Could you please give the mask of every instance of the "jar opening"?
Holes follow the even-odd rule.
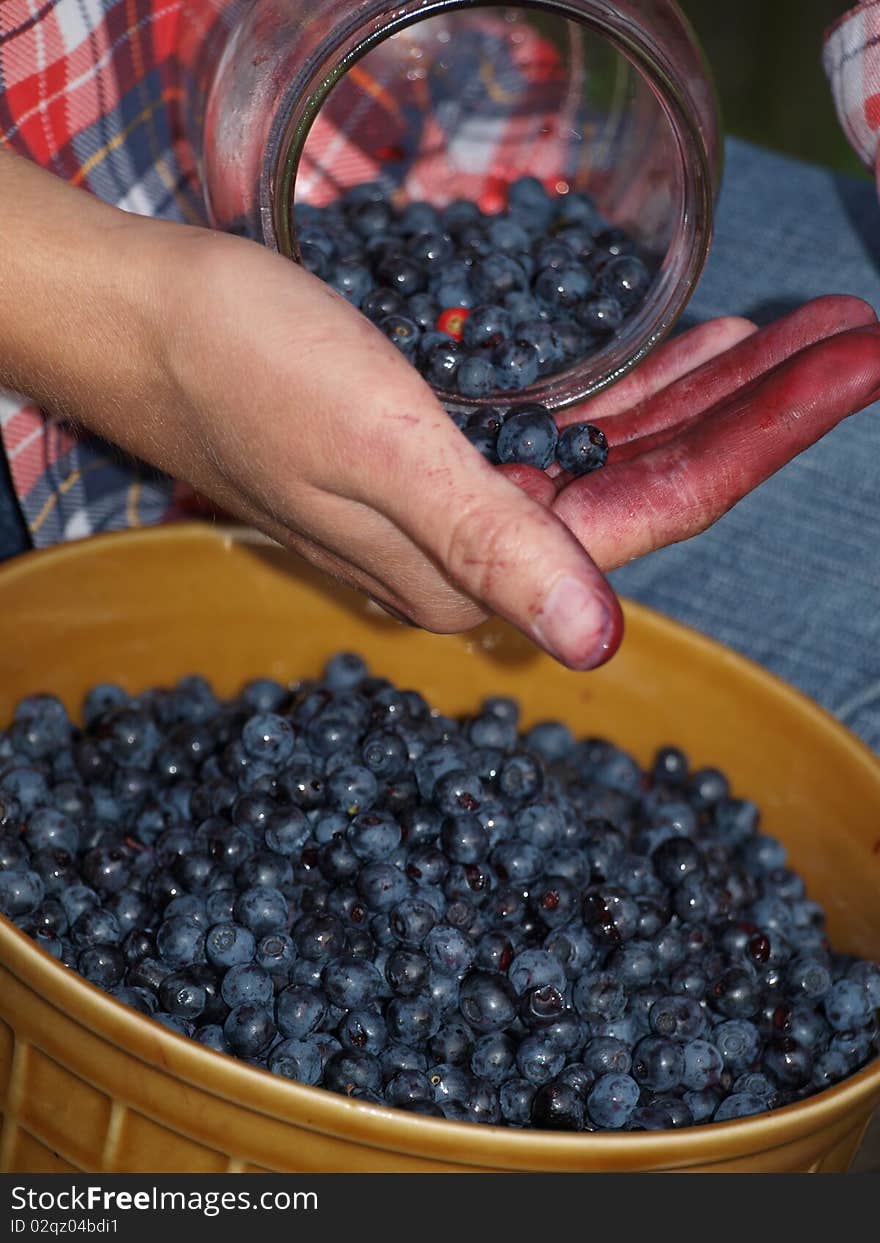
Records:
[[[522,178],[536,178],[554,201],[570,204],[586,194],[604,226],[624,230],[653,274],[650,286],[614,333],[591,332],[588,351],[563,358],[515,394],[555,409],[575,403],[619,378],[673,330],[702,270],[710,242],[714,196],[713,171],[699,121],[673,66],[644,30],[594,1],[536,0],[516,6],[448,1],[435,4],[376,5],[373,18],[332,33],[314,62],[310,79],[297,82],[276,122],[274,170],[264,193],[264,240],[293,259],[302,259],[297,236],[303,219],[359,193],[355,187],[378,182],[397,212],[419,202],[441,210],[460,199],[474,201],[487,218],[505,214],[511,186]],[[498,402],[497,388],[483,395],[440,385],[442,399],[476,405]]]

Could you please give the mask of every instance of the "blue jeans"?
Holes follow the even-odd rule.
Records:
[[[877,484],[880,455],[880,422],[877,405],[845,423],[750,495],[708,532],[633,563],[612,575],[617,590],[688,624],[754,659],[825,705],[875,749],[880,750],[880,503]],[[735,140],[730,142],[715,241],[707,269],[687,313],[686,324],[722,314],[742,314],[765,323],[812,297],[833,292],[859,295],[880,311],[880,214],[874,185],[791,160]],[[29,545],[8,482],[0,478],[0,560],[21,551]]]
[[[747,497],[708,532],[633,563],[612,575],[616,589],[688,624],[752,658],[819,701],[876,750],[880,750],[880,504],[877,463],[880,459],[880,402],[847,421]],[[765,323],[812,297],[831,292],[861,296],[880,312],[880,208],[873,184],[787,159],[737,141],[730,141],[716,235],[706,272],[688,309],[687,323],[722,314],[741,314]]]

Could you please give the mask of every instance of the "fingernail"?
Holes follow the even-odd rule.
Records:
[[[580,669],[594,668],[608,659],[615,649],[616,622],[599,596],[574,577],[563,577],[554,584],[533,627],[537,640],[564,663]]]

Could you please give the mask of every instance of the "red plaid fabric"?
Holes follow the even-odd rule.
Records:
[[[202,200],[182,135],[180,78],[174,61],[182,0],[0,0],[0,145],[26,156],[67,180],[128,211],[195,223],[203,218]],[[101,531],[155,523],[182,513],[190,502],[186,490],[139,463],[125,459],[115,448],[53,421],[22,396],[0,390],[0,432],[23,515],[37,547]]]
[[[878,162],[878,133],[880,129],[880,0],[866,0],[841,16],[826,33],[823,50],[823,64],[830,83],[839,119],[849,141],[866,166],[880,179],[880,166]]]

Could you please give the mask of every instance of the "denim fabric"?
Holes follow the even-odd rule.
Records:
[[[880,402],[846,422],[756,490],[708,532],[633,563],[612,575],[616,589],[745,653],[820,702],[875,749],[880,749],[880,494]],[[828,292],[862,296],[880,312],[880,208],[873,183],[844,177],[731,140],[711,257],[687,314],[688,323],[723,314],[743,314],[765,323],[810,298]]]
[[[875,406],[848,421],[758,489],[706,533],[633,563],[612,575],[616,588],[748,655],[822,703],[874,748],[880,750],[880,515],[877,480],[880,461],[880,409]],[[730,141],[712,257],[686,316],[686,324],[721,314],[744,314],[765,323],[813,296],[833,292],[858,294],[880,310],[880,211],[874,185],[788,159],[738,141]],[[0,478],[0,559],[19,553],[26,541],[5,473]]]

